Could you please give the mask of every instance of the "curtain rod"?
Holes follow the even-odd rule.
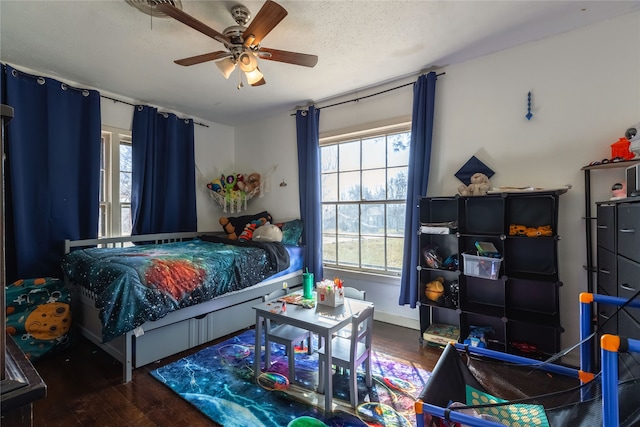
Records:
[[[114,98],[104,95],[100,95],[101,98],[103,98],[111,100],[111,101],[125,104],[136,107],[136,105],[126,101],[124,101]],[[197,122],[194,119],[194,124],[196,124],[205,127],[209,128],[209,125]]]
[[[414,84],[416,82],[412,82],[404,84],[398,86],[381,91],[375,93],[360,97],[344,101],[339,102],[321,107],[318,107],[317,110],[319,110],[336,106],[348,103],[355,102],[382,94],[395,90]],[[435,75],[436,77],[447,74],[443,72]],[[292,112],[291,116],[295,116],[297,114]]]
[[[114,102],[118,102],[132,106],[136,106],[134,104],[107,96],[100,94],[100,97],[111,100]],[[14,68],[15,72],[22,74],[26,76],[42,79],[45,77],[41,77],[24,72]],[[79,91],[83,91],[88,89],[83,89],[72,86],[65,83],[61,83],[68,88]],[[205,124],[194,121],[194,125],[195,124],[208,128],[209,126]],[[5,74],[7,70],[7,64],[2,64],[2,70]],[[51,79],[55,79],[54,77],[50,77]]]

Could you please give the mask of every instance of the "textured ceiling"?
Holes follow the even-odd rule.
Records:
[[[420,73],[429,67],[450,65],[634,11],[640,10],[640,1],[278,1],[288,12],[288,16],[263,39],[261,46],[318,55],[318,64],[312,68],[262,60],[259,64],[268,84],[236,90],[238,73],[225,80],[213,62],[186,67],[176,65],[173,60],[223,49],[220,43],[171,18],[151,18],[123,0],[47,1],[24,1],[0,0],[0,60],[18,68],[24,67],[69,81],[211,121],[233,126],[292,110],[295,106],[304,105]],[[236,1],[206,1],[182,0],[182,10],[220,32],[234,23],[229,11]],[[255,16],[264,1],[241,1]]]

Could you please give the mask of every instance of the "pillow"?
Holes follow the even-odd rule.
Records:
[[[271,224],[267,224],[259,227],[253,232],[253,240],[259,242],[282,242],[283,234],[280,228],[275,225]]]
[[[220,217],[219,222],[221,224],[229,239],[236,240],[243,231],[247,225],[257,220],[265,219],[265,222],[271,222],[272,218],[268,211],[264,211],[257,214],[251,215],[246,215],[235,217]]]
[[[281,243],[288,245],[299,245],[302,234],[303,228],[303,220],[297,219],[277,224],[282,231],[283,236]]]

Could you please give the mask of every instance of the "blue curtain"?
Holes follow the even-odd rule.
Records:
[[[400,305],[410,304],[410,308],[415,308],[418,298],[418,275],[416,269],[417,262],[419,258],[419,241],[417,233],[420,219],[418,205],[420,196],[426,195],[430,166],[434,113],[435,90],[437,77],[435,72],[431,72],[426,75],[421,75],[414,85],[414,93],[412,115],[412,124],[409,156],[408,179],[404,242],[404,255],[399,302]]]
[[[60,260],[63,253],[63,240],[97,237],[99,209],[101,132],[100,95],[98,91],[73,88],[54,79],[33,76],[3,64],[2,103],[14,107],[14,117],[6,127],[6,194],[8,224],[6,236],[7,254],[11,254],[7,261],[7,279],[43,277],[61,277]]]
[[[322,251],[321,197],[320,174],[319,118],[320,111],[312,106],[307,110],[298,110],[296,114],[296,120],[300,200],[300,213],[304,225],[302,242],[305,246],[304,253],[305,264],[309,271],[313,273],[316,281],[322,280],[323,276]]]
[[[180,119],[175,114],[165,113],[158,113],[157,109],[149,106],[136,106],[133,117],[132,134],[132,235],[155,233],[197,231],[194,137],[194,124],[192,119]]]

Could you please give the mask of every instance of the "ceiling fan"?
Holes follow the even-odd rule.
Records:
[[[252,86],[259,86],[266,83],[262,74],[258,67],[258,58],[314,68],[318,60],[318,56],[300,53],[267,48],[259,46],[262,40],[288,13],[283,7],[271,0],[267,0],[248,26],[244,26],[251,20],[250,10],[241,5],[234,6],[231,10],[231,14],[238,25],[227,27],[222,34],[171,4],[158,2],[156,6],[158,10],[175,19],[187,25],[223,44],[227,50],[207,53],[174,61],[178,65],[189,66],[213,60],[227,80],[237,66],[245,73],[248,83]],[[238,90],[244,85],[240,81]]]

